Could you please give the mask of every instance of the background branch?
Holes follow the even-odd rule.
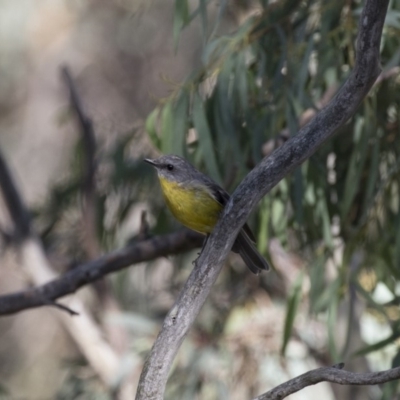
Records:
[[[68,305],[60,305],[51,298],[46,297],[46,293],[41,293],[41,301],[45,304],[56,307],[70,314],[57,312],[56,316],[70,334],[90,364],[105,384],[109,385],[115,379],[120,363],[119,358],[103,337],[103,333],[90,314],[82,301],[78,298],[68,299]],[[0,184],[2,189],[4,200],[14,224],[18,239],[18,251],[20,256],[22,268],[26,271],[30,279],[34,284],[39,285],[54,279],[57,275],[50,264],[42,246],[31,227],[27,211],[23,201],[15,185],[10,172],[5,161],[0,155]],[[73,315],[79,313],[79,318],[71,318],[69,314]]]
[[[139,383],[136,399],[163,399],[167,379],[172,363],[183,340],[205,301],[217,277],[239,231],[247,219],[250,212],[261,198],[285,176],[308,158],[352,116],[380,73],[379,52],[380,40],[388,4],[388,0],[367,0],[360,18],[359,31],[357,41],[357,56],[355,66],[348,79],[328,106],[318,113],[311,122],[251,171],[237,188],[226,207],[222,216],[203,251],[176,302],[165,319],[162,329],[145,364]]]
[[[120,394],[119,399],[130,399],[135,386],[125,375],[121,375],[121,366],[124,359],[116,352],[105,338],[104,332],[101,327],[94,319],[82,300],[78,296],[66,297],[61,305],[55,301],[56,296],[72,293],[77,288],[104,275],[104,261],[108,261],[115,268],[122,265],[129,265],[129,250],[117,252],[91,263],[86,264],[86,268],[71,271],[65,275],[61,282],[49,261],[42,245],[30,225],[30,221],[23,200],[16,187],[6,163],[0,153],[0,182],[5,203],[15,227],[15,234],[18,238],[18,253],[20,261],[21,269],[25,270],[31,282],[40,288],[2,297],[1,306],[5,314],[40,305],[46,305],[56,307],[61,311],[53,312],[54,322],[58,321],[71,336],[79,349],[98,376],[107,387],[111,387]],[[164,250],[172,241],[157,238],[130,248],[137,257],[151,256],[158,243]],[[178,233],[177,237],[183,239],[180,243],[185,243],[185,233]],[[76,319],[70,316],[76,314],[80,314]]]
[[[24,291],[7,295],[0,296],[0,315],[11,314],[20,311],[36,307],[45,306],[56,299],[74,292],[78,289],[87,284],[95,281],[110,273],[127,267],[133,264],[154,259],[161,256],[180,253],[180,252],[201,246],[204,236],[188,230],[184,229],[175,233],[164,235],[154,237],[129,246],[78,266],[64,274],[62,277],[53,280],[41,286]]]
[[[312,370],[286,382],[263,394],[255,398],[254,400],[280,400],[309,386],[322,382],[328,382],[343,385],[375,385],[384,383],[395,380],[400,378],[400,367],[378,372],[364,373],[356,373],[344,370],[342,370],[345,364],[341,363],[330,367],[324,367]]]
[[[14,223],[12,239],[17,240],[19,242],[27,238],[31,232],[29,214],[21,198],[12,178],[5,160],[1,152],[0,153],[0,185],[4,200],[13,223]]]
[[[85,113],[73,79],[68,66],[63,66],[61,70],[62,76],[69,91],[71,106],[77,116],[80,128],[83,146],[83,173],[82,190],[83,194],[82,205],[82,227],[84,231],[84,247],[90,259],[97,257],[100,252],[100,246],[97,239],[96,230],[96,191],[95,186],[96,164],[95,160],[96,146],[96,139],[92,121]]]

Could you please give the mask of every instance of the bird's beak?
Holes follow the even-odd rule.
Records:
[[[144,161],[150,164],[151,164],[151,165],[156,167],[157,165],[155,161],[151,159],[147,159],[149,158],[145,159],[144,160]]]

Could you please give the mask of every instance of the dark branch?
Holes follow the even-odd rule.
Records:
[[[263,394],[255,398],[254,400],[280,400],[309,386],[322,382],[328,382],[343,385],[375,385],[384,383],[395,380],[400,379],[400,367],[395,368],[380,372],[362,373],[356,373],[344,370],[341,370],[345,365],[343,363],[330,367],[324,367],[312,370],[286,382]]]
[[[81,287],[87,284],[95,281],[103,277],[107,274],[120,270],[133,264],[154,259],[158,257],[180,253],[201,246],[204,236],[185,229],[175,233],[154,237],[131,245],[123,249],[108,254],[100,258],[81,265],[71,270],[61,277],[36,288],[12,294],[0,296],[0,315],[10,314],[31,308],[49,305],[60,307],[59,303],[54,303],[55,299],[72,293]]]
[[[100,252],[100,246],[97,239],[96,230],[96,190],[95,186],[96,164],[95,156],[96,150],[96,138],[92,122],[85,112],[80,98],[73,79],[68,67],[64,66],[61,70],[63,78],[69,91],[71,105],[77,117],[80,126],[80,130],[82,138],[84,154],[83,160],[83,173],[82,190],[83,194],[82,213],[84,236],[84,246],[89,258],[94,258],[98,256]]]
[[[94,179],[96,168],[95,158],[96,144],[95,136],[92,122],[90,118],[86,116],[79,96],[70,72],[68,66],[63,66],[61,70],[64,80],[69,90],[71,105],[77,115],[81,130],[85,154],[86,165],[84,169],[86,173],[83,185],[84,187],[84,192],[89,193],[94,192]]]
[[[72,316],[77,316],[80,314],[67,306],[54,301],[48,301],[46,305],[55,307],[70,314]]]
[[[18,241],[22,241],[31,235],[30,221],[30,216],[21,198],[15,185],[8,167],[1,153],[0,154],[0,185],[5,203],[11,218],[14,225],[14,231],[11,238]]]
[[[282,179],[308,158],[327,140],[354,115],[357,108],[370,89],[380,73],[379,52],[380,40],[388,4],[388,0],[367,0],[360,19],[357,46],[356,64],[350,76],[334,98],[312,121],[268,157],[263,159],[259,165],[249,173],[233,194],[199,258],[196,266],[189,277],[175,304],[165,319],[162,329],[149,355],[140,378],[136,400],[163,400],[168,375],[175,356],[185,336],[201,309],[217,277],[239,231],[247,219],[250,212],[264,195]]]

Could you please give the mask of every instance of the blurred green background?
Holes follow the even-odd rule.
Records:
[[[258,1],[224,0],[126,1],[4,0],[0,2],[0,145],[33,218],[33,222],[55,271],[61,272],[138,239],[145,225],[149,224],[148,234],[155,235],[180,229],[164,206],[154,171],[141,160],[164,153],[181,154],[231,192],[256,164],[294,134],[331,99],[354,67],[357,26],[362,6],[361,1]],[[344,361],[347,369],[359,372],[380,370],[399,365],[400,237],[399,105],[400,101],[400,0],[390,4],[381,44],[383,72],[353,118],[309,160],[278,184],[261,202],[248,221],[257,236],[259,249],[271,260],[275,270],[259,277],[251,276],[238,256],[232,254],[178,356],[167,387],[166,399],[249,399],[309,369]],[[105,338],[118,356],[118,366],[111,383],[102,380],[57,319],[58,310],[39,309],[0,319],[0,382],[3,397],[14,399],[131,399],[142,365],[165,316],[192,268],[197,251],[135,265],[81,292]],[[87,115],[92,119],[96,137],[96,172],[91,221],[82,212],[82,180],[85,174],[85,152],[77,120],[69,105],[68,91],[60,75],[61,65],[69,67]],[[338,387],[324,383],[294,394],[289,399],[394,399],[400,392],[395,381],[382,387]],[[27,287],[29,279],[19,263],[18,250],[4,242],[0,265],[0,292],[7,293]],[[4,206],[0,208],[0,221],[3,232],[11,226]]]

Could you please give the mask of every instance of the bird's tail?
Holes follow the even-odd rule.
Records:
[[[239,233],[233,246],[232,250],[237,253],[239,253],[245,263],[252,273],[259,274],[263,270],[268,271],[270,268],[268,262],[264,258],[258,251],[255,246],[253,242],[246,233],[243,228]]]

